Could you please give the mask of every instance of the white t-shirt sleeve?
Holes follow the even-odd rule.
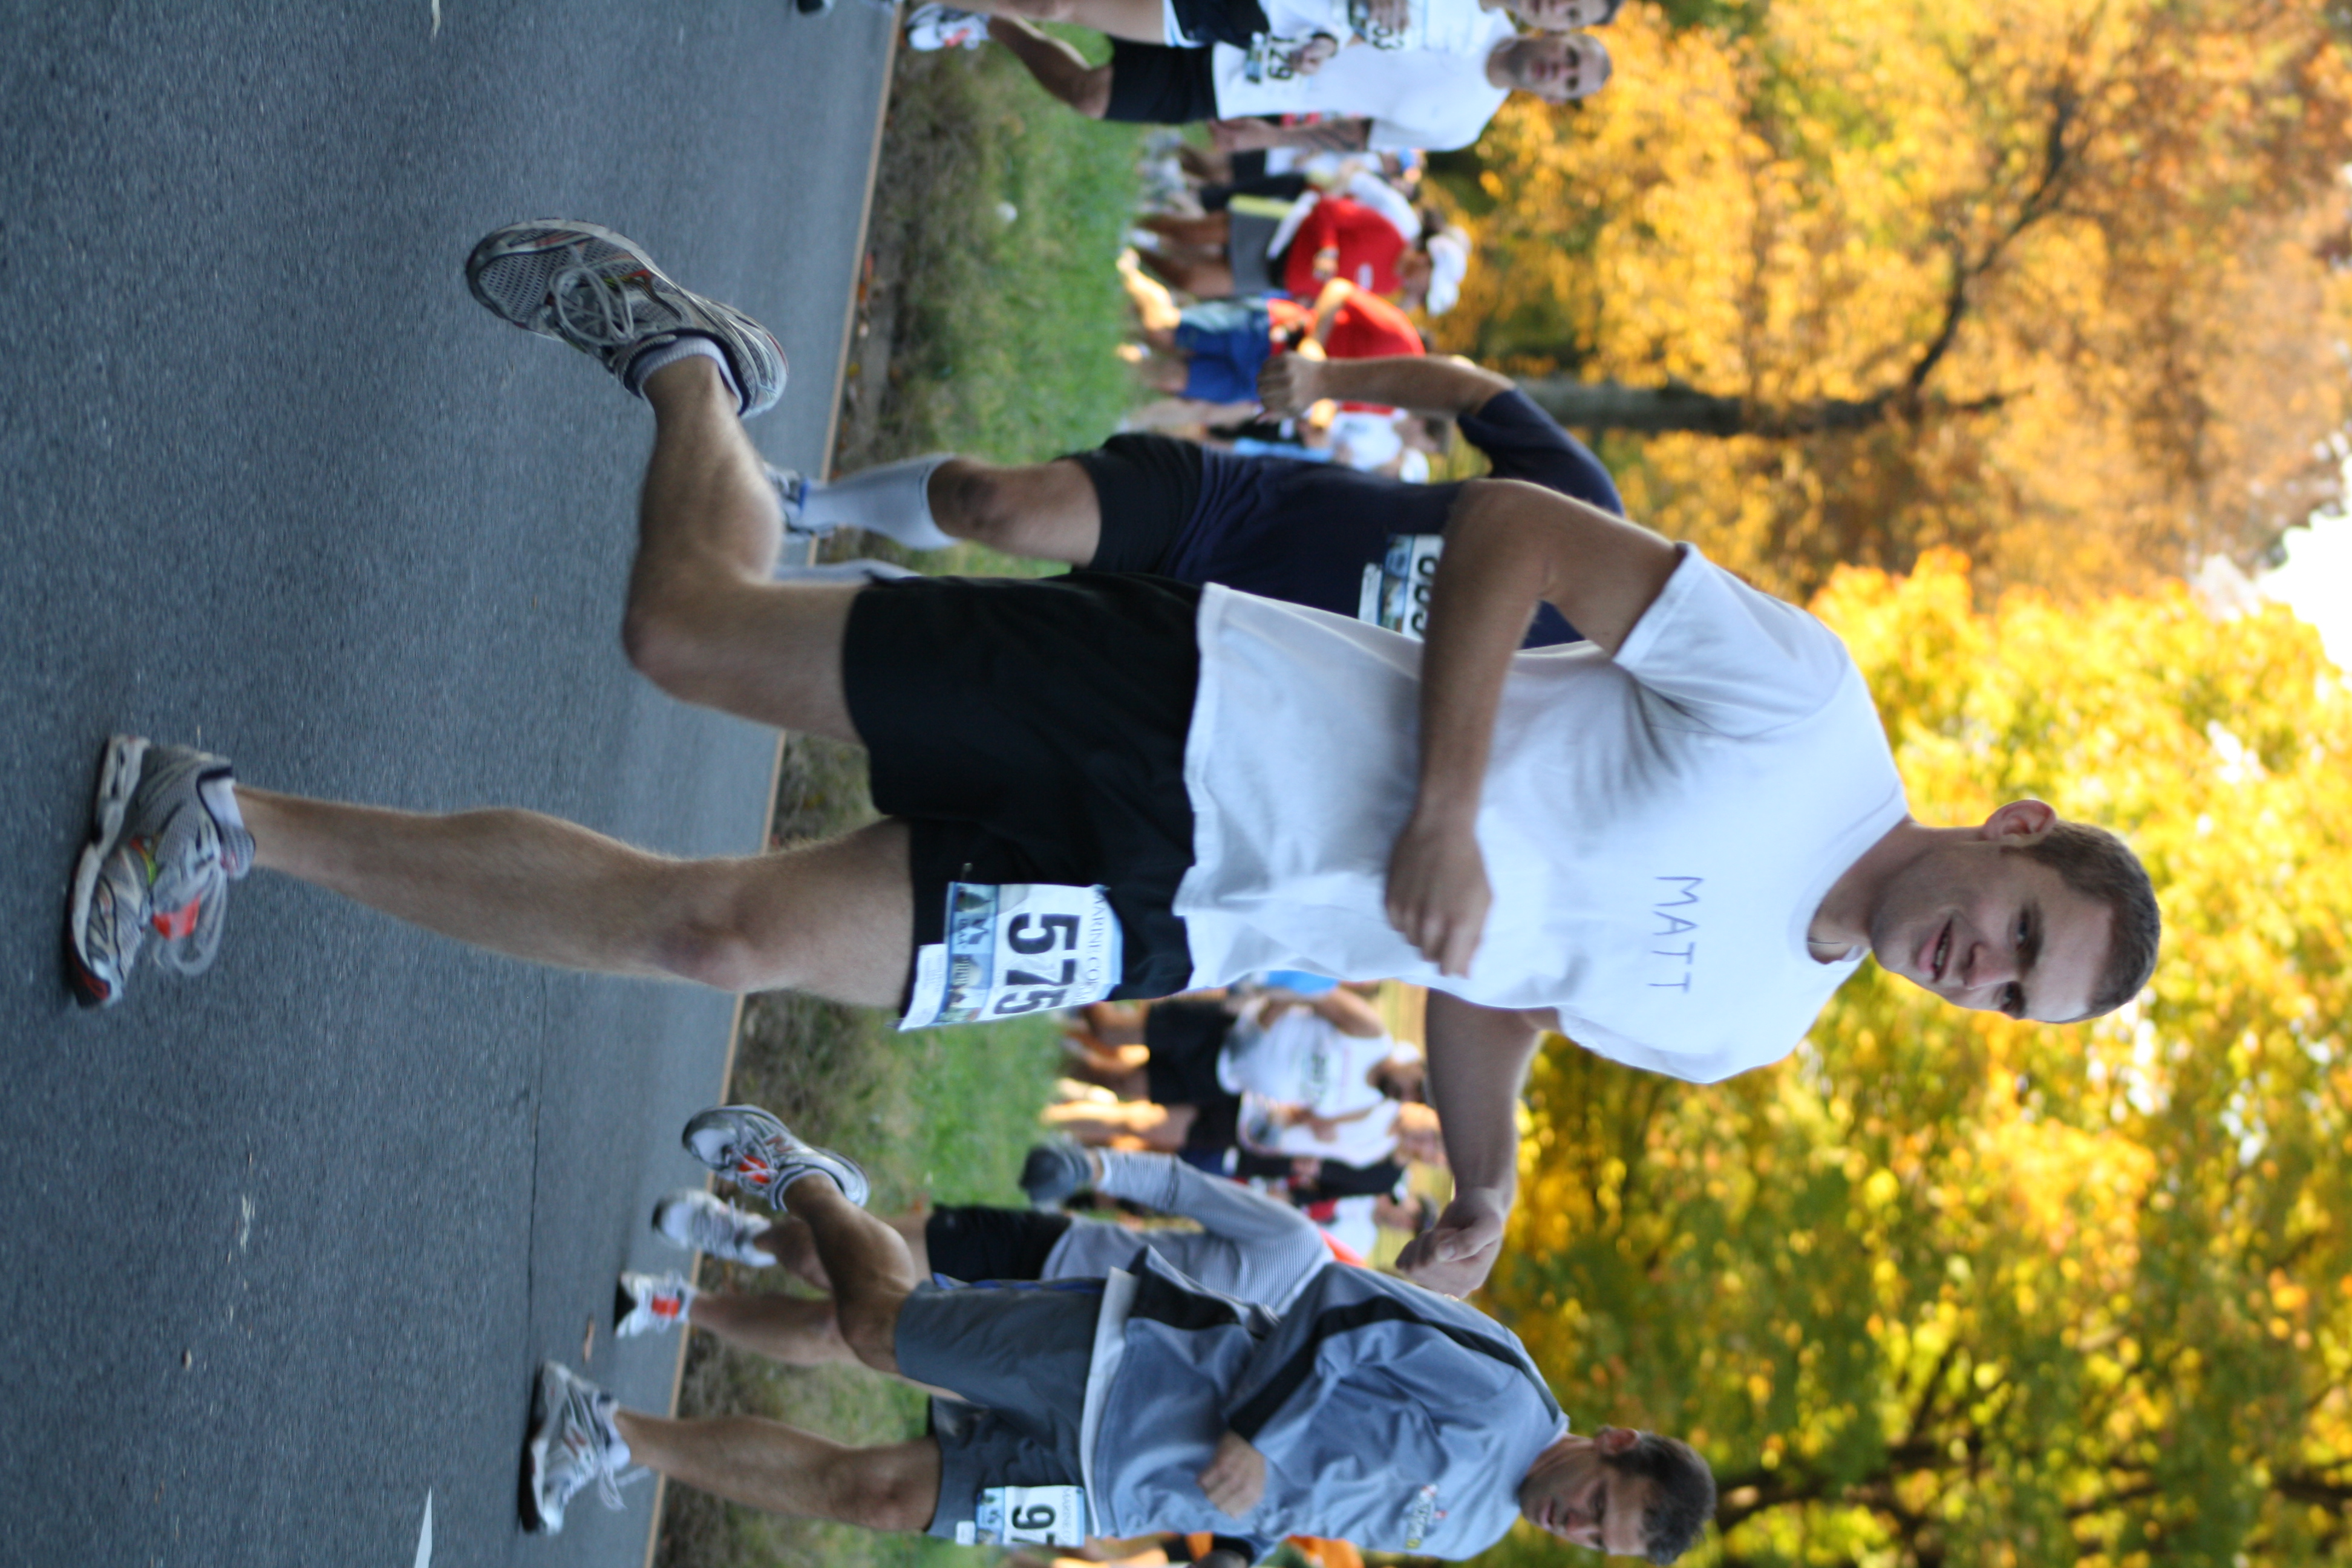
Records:
[[[1672,711],[1651,710],[1652,722],[1705,730],[1734,737],[1758,735],[1813,715],[1835,696],[1853,666],[1838,637],[1806,611],[1747,585],[1685,544],[1675,571],[1617,654],[1614,662]]]

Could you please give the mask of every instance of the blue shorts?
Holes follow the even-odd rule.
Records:
[[[1257,375],[1270,355],[1270,323],[1268,311],[1262,301],[1222,300],[1185,307],[1174,334],[1176,346],[1191,357],[1182,395],[1187,398],[1220,404],[1255,403]]]

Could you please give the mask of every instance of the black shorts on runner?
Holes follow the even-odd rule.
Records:
[[[1381,563],[1392,536],[1441,534],[1463,484],[1417,484],[1336,464],[1215,451],[1164,436],[1132,432],[1076,458],[1096,484],[1102,519],[1096,566],[1157,574],[1186,583],[1213,583],[1353,618],[1358,613],[1366,567]],[[1527,480],[1622,516],[1622,500],[1599,458],[1517,389],[1500,392],[1458,422],[1464,437],[1489,458],[1495,477]],[[1573,641],[1579,634],[1548,604],[1539,607],[1526,642],[1531,647]]]
[[[1204,450],[1199,444],[1147,432],[1115,435],[1096,449],[1067,455],[1086,472],[1096,490],[1100,518],[1098,542],[1088,570],[1128,573],[1159,571],[1169,561],[1200,504]]]
[[[955,1540],[957,1524],[972,1521],[981,1490],[992,1487],[1084,1485],[1079,1440],[1103,1281],[1073,1280],[1001,1288],[919,1289],[902,1304],[893,1344],[901,1375],[949,1392],[977,1410],[934,1399],[932,1435],[941,1449],[940,1491],[929,1533]]]
[[[935,1208],[926,1220],[924,1238],[931,1273],[965,1283],[990,1281],[1033,1281],[1040,1279],[1048,1258],[1075,1220],[1067,1212],[972,1205],[950,1205]]]
[[[1271,30],[1268,18],[1259,0],[1169,0],[1176,23],[1206,53],[1206,46],[1220,43],[1248,50],[1257,37]]]
[[[843,645],[844,691],[853,724],[868,751],[872,800],[880,812],[909,821],[915,949],[942,941],[950,883],[1103,885],[1122,929],[1124,981],[1114,996],[1155,999],[1187,988],[1193,963],[1173,898],[1192,860],[1193,819],[1184,779],[1184,749],[1199,674],[1196,586],[1140,575],[1078,572],[1044,581],[913,577],[869,585],[854,600]]]
[[[1178,125],[1218,119],[1211,49],[1179,47],[1113,38],[1111,44],[1109,94],[1104,119],[1110,121]]]
[[[1237,1020],[1219,1001],[1169,1000],[1153,1004],[1144,1019],[1143,1042],[1150,1053],[1145,1069],[1149,1100],[1162,1105],[1202,1104],[1228,1094],[1218,1079],[1217,1063],[1224,1044]]]

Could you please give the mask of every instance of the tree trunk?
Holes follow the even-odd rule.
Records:
[[[1892,411],[1893,398],[1883,395],[1862,401],[1820,400],[1786,406],[1761,405],[1738,397],[1710,395],[1682,384],[1642,388],[1612,382],[1584,382],[1561,375],[1523,381],[1522,391],[1564,426],[1589,430],[1653,433],[1683,432],[1718,437],[1744,435],[1780,437],[1867,427],[1884,421]]]

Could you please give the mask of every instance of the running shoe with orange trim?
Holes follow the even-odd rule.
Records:
[[[512,324],[595,355],[634,393],[628,366],[646,349],[667,344],[686,333],[698,333],[717,342],[733,372],[744,417],[764,412],[779,401],[786,383],[786,357],[774,338],[760,324],[731,307],[688,291],[669,279],[631,239],[598,226],[561,220],[537,220],[499,228],[478,242],[465,266],[469,288],[480,304]]]
[[[81,855],[69,892],[65,957],[78,1001],[91,1006],[117,1005],[142,956],[163,968],[192,976],[208,968],[216,955],[226,914],[228,882],[245,877],[253,863],[254,846],[235,801],[233,771],[226,759],[189,748],[158,745],[142,737],[117,734],[107,744],[93,806],[91,839]]]
[[[523,1521],[528,1531],[552,1535],[562,1531],[565,1510],[572,1498],[593,1482],[606,1508],[617,1511],[625,1506],[620,1492],[623,1468],[630,1464],[630,1450],[613,1423],[617,1403],[615,1397],[552,1360],[542,1363],[535,1385],[530,1430],[525,1447],[522,1505]]]
[[[828,1176],[852,1203],[864,1207],[869,1195],[868,1181],[858,1165],[839,1154],[806,1144],[769,1111],[754,1106],[741,1105],[709,1109],[688,1120],[681,1137],[686,1150],[706,1166],[773,1205],[780,1205],[782,1192],[802,1176],[814,1172]]]
[[[697,1289],[682,1274],[674,1271],[664,1275],[624,1271],[618,1278],[615,1302],[614,1330],[616,1337],[625,1338],[664,1332],[686,1321]]]

